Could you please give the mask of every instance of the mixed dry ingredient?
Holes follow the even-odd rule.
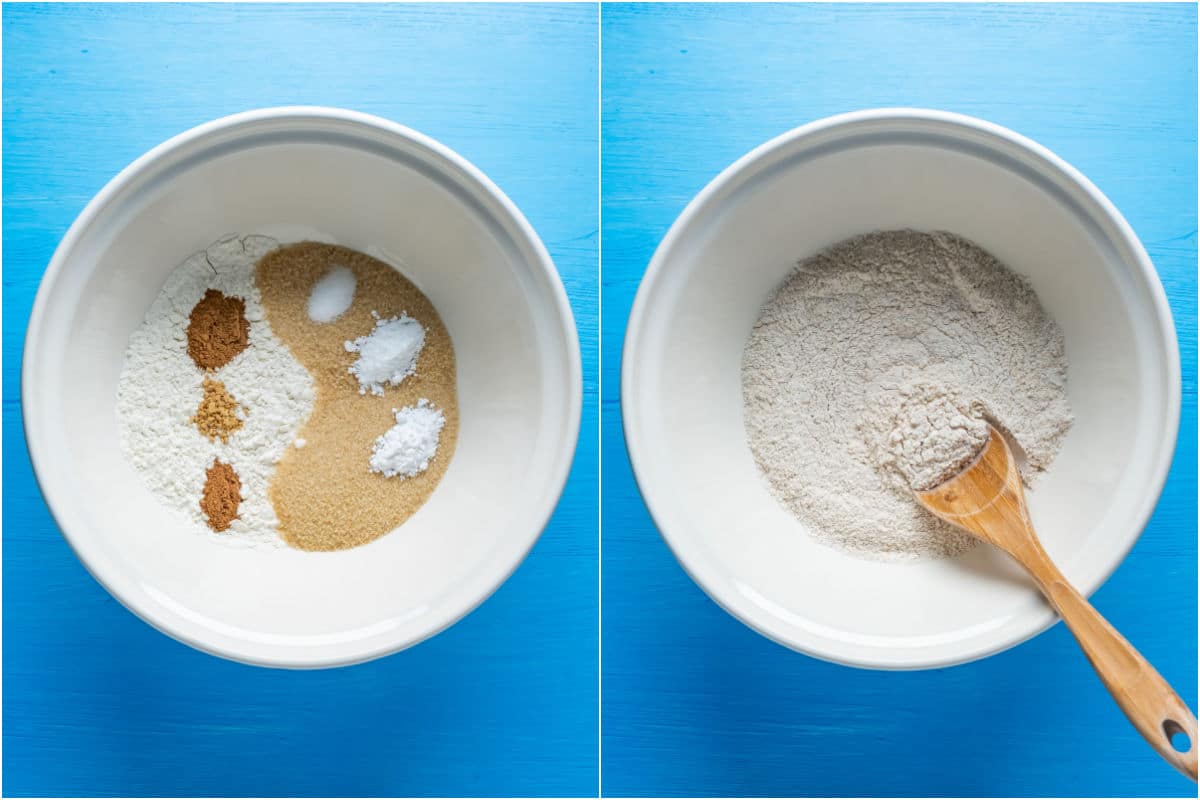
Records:
[[[981,404],[970,407],[943,385],[918,382],[897,387],[893,405],[888,406],[885,413],[872,415],[864,426],[868,433],[871,461],[884,472],[899,475],[905,485],[915,491],[928,491],[957,475],[981,453],[989,438],[989,425],[983,417],[987,409]]]
[[[316,383],[315,403],[298,435],[304,446],[291,448],[278,462],[270,497],[280,520],[279,532],[289,545],[306,550],[333,550],[364,544],[394,529],[411,516],[428,498],[446,470],[456,442],[458,425],[454,354],[449,335],[431,302],[394,268],[368,255],[335,245],[308,242],[281,247],[264,257],[257,266],[257,281],[271,327]],[[393,471],[391,476],[373,469],[379,458],[376,440],[392,436],[399,409],[434,409],[445,420],[426,441],[430,450],[414,469]],[[356,282],[351,304],[329,323],[315,323],[308,313],[310,299],[323,280],[339,267],[352,271]]]
[[[821,541],[870,558],[906,558],[956,555],[975,545],[972,536],[956,531],[918,506],[911,491],[931,488],[959,472],[982,448],[989,420],[1019,443],[1026,456],[1022,477],[1030,484],[1053,461],[1073,421],[1066,394],[1067,365],[1062,332],[1044,311],[1029,283],[971,242],[950,234],[904,230],[873,233],[845,241],[801,263],[765,303],[745,348],[742,373],[745,423],[751,450],[774,495]]]
[[[453,452],[457,430],[454,357],[449,336],[429,301],[391,266],[347,248],[311,243],[285,246],[262,236],[227,237],[187,260],[173,272],[130,341],[118,389],[117,407],[121,444],[132,465],[158,497],[232,545],[273,548],[283,542],[308,550],[333,550],[365,543],[394,529],[424,503],[443,474]],[[403,337],[390,326],[402,321]]]
[[[272,239],[254,236],[225,238],[191,257],[173,271],[147,313],[144,323],[132,333],[118,387],[117,416],[123,451],[149,488],[169,507],[189,516],[202,531],[217,524],[204,512],[203,497],[209,468],[220,460],[238,475],[241,501],[222,538],[233,546],[273,547],[278,544],[277,517],[266,493],[277,460],[288,447],[313,406],[314,382],[274,334],[265,317],[253,271],[259,258],[279,245]],[[227,311],[232,305],[226,302],[201,304],[209,291],[240,300],[247,325],[246,347],[216,369],[200,365],[219,363],[228,353],[209,346],[228,336],[211,331],[207,313],[215,306]],[[226,394],[242,409],[241,424],[223,437],[210,435],[204,380],[220,381]],[[238,316],[221,314],[235,329],[242,327]]]

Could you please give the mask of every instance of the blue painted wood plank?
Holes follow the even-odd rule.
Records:
[[[597,8],[593,5],[504,6],[204,5],[10,5],[3,8],[3,211],[3,539],[3,791],[5,795],[589,795],[597,785],[597,371],[598,321]],[[295,103],[341,105],[394,119],[441,140],[483,169],[521,207],[552,253],[570,296],[583,347],[585,402],[579,447],[568,487],[548,529],[526,562],[490,600],[455,627],[409,651],[355,668],[301,673],[250,668],[200,654],[157,633],[121,608],[87,575],[56,531],[33,482],[21,433],[17,386],[24,331],[35,288],[57,242],[85,203],[108,179],[147,148],[200,122],[247,108]]]
[[[715,606],[684,574],[656,533],[638,497],[622,443],[619,412],[620,347],[633,295],[656,245],[690,198],[723,168],[754,146],[801,123],[856,108],[903,105],[929,106],[981,116],[1033,137],[1081,169],[1115,202],[1144,241],[1168,293],[1178,329],[1184,376],[1183,421],[1173,469],[1156,515],[1126,561],[1094,600],[1196,708],[1197,659],[1196,236],[1197,211],[1196,12],[1195,5],[605,5],[602,11],[602,181],[603,789],[607,795],[1012,796],[1195,796],[1195,786],[1161,763],[1107,697],[1062,625],[1005,654],[954,669],[898,674],[852,670],[799,656],[753,633]]]

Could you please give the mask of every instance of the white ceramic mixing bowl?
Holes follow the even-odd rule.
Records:
[[[113,179],[84,210],[64,238],[43,278],[29,322],[22,374],[22,402],[29,450],[42,491],[61,530],[87,568],[116,598],[152,625],[190,645],[224,657],[265,665],[312,667],[351,663],[393,652],[440,631],[478,605],[515,570],[544,528],[564,486],[578,435],[582,385],[578,343],[568,300],[547,251],[519,211],[481,172],[441,144],[383,119],[330,108],[280,108],[243,113],[205,124],[156,147]],[[444,478],[426,504],[398,530],[363,547],[334,553],[234,550],[180,527],[179,517],[153,497],[120,452],[115,414],[116,389],[127,343],[172,269],[193,253],[231,232],[269,234],[286,241],[313,235],[367,252],[396,265],[432,300],[449,330],[456,352],[461,425],[456,450]]]
[[[811,123],[762,145],[725,170],[690,203],[658,248],[639,289],[626,335],[622,368],[622,406],[628,450],[641,492],[660,531],[688,573],[716,602],[752,628],[793,649],[849,665],[898,669],[946,666],[1001,651],[1047,628],[1056,618],[1034,589],[1000,554],[982,545],[960,559],[901,564],[864,560],[818,543],[771,495],[752,458],[744,432],[740,372],[743,347],[763,302],[799,260],[852,235],[883,229],[947,230],[971,239],[1031,280],[1043,304],[1064,330],[1075,424],[1052,468],[1029,494],[1031,514],[1049,552],[1085,595],[1100,586],[1133,545],[1157,502],[1172,458],[1180,410],[1180,366],[1174,328],[1163,289],[1143,248],[1122,216],[1086,178],[1040,145],[993,124],[953,114],[909,109],[884,109],[847,114]]]

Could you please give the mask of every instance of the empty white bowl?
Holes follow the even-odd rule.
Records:
[[[65,236],[43,278],[29,322],[22,375],[22,402],[29,449],[39,483],[59,527],[87,568],[122,603],[160,630],[205,651],[245,662],[288,667],[320,667],[357,662],[398,650],[444,629],[485,599],[515,569],[541,533],[563,489],[575,447],[582,404],[579,347],[567,297],[547,252],[520,212],[480,171],[442,145],[389,121],[337,109],[281,107],[239,114],[202,125],[151,150],[112,180],[85,209]],[[317,237],[356,248],[396,265],[434,302],[455,344],[461,425],[456,450],[444,478],[426,504],[396,531],[360,548],[330,553],[233,549],[181,527],[180,517],[153,497],[121,453],[114,402],[127,342],[171,271],[187,257],[229,233],[266,233],[283,241]]]
[[[1119,212],[1086,178],[1044,148],[996,125],[959,115],[913,109],[884,109],[840,115],[804,126],[760,146],[720,174],[689,204],[658,248],[639,289],[626,336],[622,368],[622,408],[629,455],[644,499],[663,536],[688,573],[716,602],[752,628],[791,648],[828,660],[863,667],[899,669],[946,666],[999,652],[1047,628],[1056,618],[1028,581],[1002,555],[982,544],[960,559],[897,563],[866,560],[820,544],[772,497],[752,458],[744,432],[740,369],[744,345],[765,299],[800,260],[852,235],[887,229],[947,230],[973,240],[1031,281],[1044,306],[1064,330],[1069,367],[1069,398],[1077,419],[1054,465],[1029,494],[1032,517],[1048,551],[1084,594],[1094,592],[1131,549],[1157,502],[1171,462],[1180,411],[1180,366],[1174,328],[1163,289],[1142,246]]]

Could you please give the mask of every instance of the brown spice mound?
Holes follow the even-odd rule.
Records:
[[[203,395],[196,412],[191,421],[211,442],[219,438],[223,442],[227,442],[229,435],[243,426],[243,421],[238,415],[239,405],[222,382],[205,377],[202,383]]]
[[[297,436],[307,442],[302,449],[290,448],[278,463],[268,491],[278,519],[280,534],[289,545],[304,550],[336,550],[362,545],[392,531],[410,517],[428,499],[446,471],[455,449],[458,426],[455,356],[449,334],[429,299],[390,265],[359,252],[340,246],[306,242],[275,249],[258,263],[256,279],[271,328],[314,379],[316,389],[312,413]],[[388,386],[382,396],[360,395],[358,381],[348,370],[357,356],[345,350],[345,342],[370,333],[375,326],[372,310],[385,319],[405,312],[424,326],[427,337],[413,373],[396,386]],[[393,409],[415,404],[424,397],[445,414],[438,447],[426,471],[407,479],[387,478],[368,469],[374,441],[395,424]],[[328,323],[315,323],[307,315],[307,302],[314,284],[336,265],[351,269],[357,281],[353,302],[343,315]]]
[[[245,315],[245,303],[241,298],[230,297],[210,288],[191,311],[186,332],[188,353],[195,363],[203,370],[215,370],[227,364],[248,346],[249,322]]]
[[[241,499],[241,483],[238,475],[231,465],[215,460],[213,465],[208,468],[200,506],[210,527],[217,532],[228,530],[232,521],[238,517],[238,509]]]

